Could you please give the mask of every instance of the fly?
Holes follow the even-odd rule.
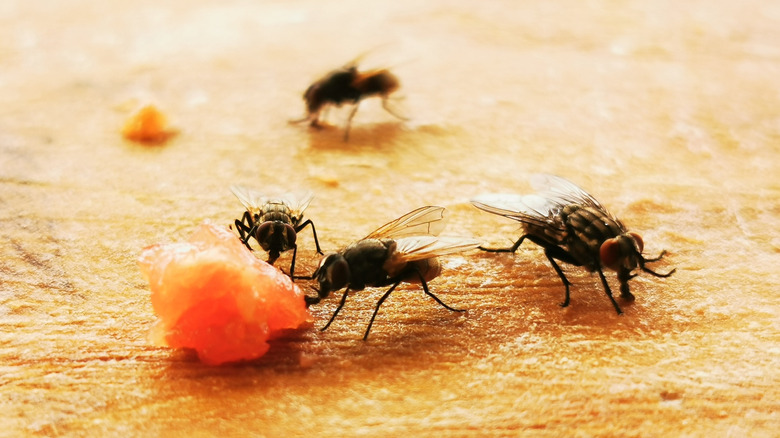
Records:
[[[323,254],[319,245],[314,224],[311,220],[303,220],[303,213],[313,199],[313,195],[310,191],[299,194],[288,193],[277,197],[267,197],[256,191],[240,186],[230,186],[231,191],[246,208],[241,219],[236,219],[235,224],[241,240],[251,251],[249,241],[253,237],[269,255],[268,263],[272,265],[283,252],[293,249],[293,254],[290,269],[290,276],[294,278],[294,271],[297,252],[297,233],[307,226],[311,226],[318,254]]]
[[[354,61],[341,68],[332,71],[310,85],[305,92],[303,97],[306,104],[307,116],[303,119],[291,121],[292,123],[309,122],[311,127],[320,128],[320,115],[323,110],[332,105],[338,107],[345,103],[353,104],[354,106],[348,117],[344,135],[344,141],[348,140],[352,120],[358,109],[360,101],[369,97],[378,96],[382,99],[382,106],[390,114],[402,120],[407,120],[392,110],[388,105],[389,95],[397,90],[400,86],[400,80],[387,69],[376,69],[364,71],[359,71],[355,61]]]
[[[425,294],[450,311],[463,312],[446,304],[430,291],[427,283],[440,275],[441,269],[437,256],[455,253],[477,248],[479,244],[477,240],[449,237],[437,237],[444,227],[445,208],[434,206],[422,207],[386,224],[362,239],[348,246],[339,252],[323,258],[313,276],[319,283],[318,297],[306,297],[307,305],[316,304],[328,297],[331,292],[346,288],[337,307],[329,321],[321,330],[327,330],[345,303],[349,292],[362,290],[366,287],[390,287],[378,301],[363,338],[366,340],[380,307],[401,282],[420,283]]]
[[[616,271],[622,298],[629,301],[634,300],[634,296],[630,291],[628,281],[636,276],[631,272],[637,268],[656,277],[666,278],[673,274],[676,268],[665,274],[653,271],[645,264],[661,260],[666,251],[654,258],[645,258],[642,254],[644,244],[640,234],[628,231],[622,222],[606,210],[599,201],[572,182],[553,175],[540,174],[532,176],[531,183],[537,193],[528,195],[504,194],[487,194],[479,196],[471,201],[474,206],[482,210],[518,221],[523,224],[524,234],[509,248],[497,249],[479,248],[491,252],[515,252],[526,238],[543,248],[546,256],[565,286],[565,299],[561,306],[566,307],[570,302],[570,283],[556,261],[584,267],[589,271],[598,273],[606,293],[618,314],[622,314],[622,310],[614,298],[603,271],[605,267]]]

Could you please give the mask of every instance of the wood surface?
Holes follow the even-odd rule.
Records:
[[[775,436],[780,426],[779,264],[780,260],[780,3],[755,1],[428,2],[293,1],[289,2],[203,1],[68,2],[3,0],[0,17],[0,436]],[[467,314],[450,313],[413,286],[400,287],[383,306],[367,343],[360,339],[382,290],[370,289],[353,295],[329,331],[319,331],[338,303],[338,294],[315,308],[313,325],[288,333],[259,361],[222,367],[203,366],[191,352],[152,347],[145,338],[154,319],[148,288],[135,262],[142,248],[152,243],[181,241],[204,219],[229,225],[243,209],[227,188],[234,183],[269,191],[307,188],[317,194],[306,214],[315,222],[324,250],[334,251],[409,210],[430,203],[450,209],[449,234],[475,236],[494,246],[508,245],[520,235],[517,223],[473,209],[467,200],[481,192],[529,192],[528,175],[545,171],[569,178],[590,191],[644,239],[648,255],[669,251],[657,270],[678,269],[670,279],[640,275],[631,282],[637,300],[617,317],[595,276],[572,266],[564,267],[572,283],[572,305],[562,309],[563,286],[538,247],[524,244],[516,254],[472,253],[444,258],[444,274],[430,284],[432,292]],[[403,123],[382,110],[377,99],[364,101],[355,117],[349,143],[341,141],[347,111],[330,111],[335,127],[318,131],[286,123],[303,115],[302,93],[314,79],[367,51],[361,65],[392,68],[403,83],[395,106],[412,120]],[[135,109],[151,102],[165,112],[179,133],[163,144],[148,146],[124,140],[119,131]],[[301,234],[298,270],[310,273],[319,262],[309,233]]]

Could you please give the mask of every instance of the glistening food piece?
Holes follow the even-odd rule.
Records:
[[[159,109],[152,105],[147,105],[141,109],[127,120],[122,130],[122,135],[129,140],[149,144],[159,144],[164,142],[177,133],[169,127],[166,116]]]
[[[212,224],[206,223],[199,226],[187,243],[157,244],[144,249],[139,260],[140,267],[150,284],[153,308],[159,318],[150,332],[150,339],[155,345],[179,348],[194,348],[204,363],[215,365],[234,361],[255,359],[266,353],[269,348],[267,341],[279,335],[282,330],[296,328],[310,319],[302,291],[290,278],[274,267],[256,258],[235,235],[225,228]]]

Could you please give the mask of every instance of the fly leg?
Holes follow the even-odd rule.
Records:
[[[570,303],[570,283],[564,273],[554,259],[581,267],[581,263],[576,260],[572,255],[560,247],[552,244],[531,234],[525,234],[518,239],[510,248],[487,248],[480,246],[479,249],[488,252],[516,252],[525,239],[529,240],[545,249],[545,254],[553,268],[556,272],[563,283],[565,287],[565,297],[564,302],[560,303],[560,307],[567,307]]]
[[[374,312],[364,335],[363,340],[366,341],[368,337],[369,333],[380,307],[390,294],[400,284],[400,280],[390,287],[380,299],[377,303]]]
[[[253,222],[254,222],[251,215],[248,211],[245,211],[243,215],[241,220],[236,219],[235,224],[241,240],[245,245],[248,249],[252,249],[248,242],[252,236],[255,228]]]
[[[298,248],[297,244],[293,246],[293,251],[291,263],[290,268],[290,272],[289,276],[294,283],[295,279],[294,272],[297,253],[297,248]]]
[[[488,252],[512,252],[512,253],[516,252],[519,247],[522,243],[527,237],[531,240],[530,235],[522,235],[510,248],[487,248],[480,246],[479,247],[480,250]]]
[[[235,223],[236,229],[239,234],[239,237],[241,241],[247,248],[251,250],[251,248],[248,243],[248,238],[247,234],[250,229],[246,227],[242,221],[236,218]]]
[[[552,265],[565,285],[566,293],[564,302],[559,305],[566,308],[570,302],[570,283],[554,259],[577,266],[583,265],[575,259],[572,255],[561,248],[562,247],[554,246],[548,244],[545,248],[545,254]],[[599,265],[596,269],[603,285],[605,292],[611,301],[615,309],[619,315],[623,313],[613,296],[611,289],[603,272],[602,268]],[[629,301],[635,298],[628,289],[628,280],[634,277],[628,271],[622,276],[622,271],[618,275],[621,282],[621,296]],[[543,246],[543,241],[538,242],[533,236],[529,236],[529,239]]]
[[[354,104],[354,108],[351,111],[349,115],[345,129],[344,138],[344,142],[348,142],[349,137],[349,133],[351,126],[351,122],[359,108],[359,101]]]
[[[321,108],[309,113],[304,117],[300,119],[288,120],[288,124],[296,124],[305,122],[309,122],[311,128],[321,129],[322,127],[319,122],[320,120],[325,118],[325,115],[321,116],[322,108]],[[325,112],[327,115],[327,107],[325,107]]]
[[[560,267],[555,261],[555,257],[561,260],[561,254],[552,254],[555,253],[554,249],[560,250],[561,249],[558,247],[545,248],[545,254],[554,269],[563,283],[565,287],[565,297],[564,302],[560,303],[560,307],[567,307],[570,303],[570,283]],[[560,252],[566,256],[569,256],[566,252],[561,250]]]
[[[316,277],[316,271],[310,275],[304,276],[294,276],[295,263],[297,258],[297,248],[298,248],[297,244],[293,248],[293,252],[292,259],[290,267],[290,273],[289,275],[293,282],[297,279],[312,280]]]
[[[288,120],[288,123],[291,124],[296,124],[306,122],[308,122],[312,120],[312,116],[311,115],[307,115],[306,117],[300,119]]]
[[[300,231],[308,225],[310,225],[312,230],[317,252],[321,255],[325,255],[324,254],[321,250],[318,240],[315,227],[312,221],[307,219],[304,223],[295,228],[296,233],[300,232]]]
[[[451,311],[456,312],[465,312],[465,309],[458,309],[451,307],[445,303],[435,295],[429,291],[427,283],[419,270],[415,268],[416,271],[419,277],[420,282],[423,288],[424,293],[429,296],[433,298],[436,302],[445,308]]]
[[[675,272],[676,272],[676,268],[665,274],[658,273],[646,267],[645,264],[649,262],[655,262],[660,260],[666,253],[664,249],[659,256],[650,259],[646,259],[640,256],[639,263],[641,270],[659,278],[666,278],[670,276]]]
[[[319,304],[317,303],[321,302],[322,298],[319,294],[319,290],[313,287],[310,288],[317,292],[317,296],[315,297],[311,297],[307,295],[304,295],[304,298],[307,309],[308,308],[312,305]],[[307,279],[312,279],[313,277],[312,275],[312,277]],[[303,277],[299,277],[297,278],[301,278]]]
[[[292,275],[290,276],[294,279],[301,280],[313,280],[316,276],[317,272],[316,271],[310,275],[302,276],[304,275],[292,276]]]
[[[666,254],[666,250],[662,250],[660,254],[657,257],[653,258],[644,258],[644,262],[655,262],[661,260],[662,257]]]
[[[318,122],[321,120],[327,124],[328,116],[330,108],[330,105],[326,105],[321,111],[317,111],[316,116],[312,122],[310,126],[318,129],[322,129],[323,125]]]
[[[571,284],[560,267],[554,259],[577,266],[583,265],[569,253],[559,246],[550,243],[531,234],[523,236],[514,246],[519,246],[523,239],[527,238],[531,241],[544,248],[546,256],[554,269],[565,286],[565,297],[564,302],[559,304],[562,307],[567,307],[570,303],[570,288]]]
[[[388,104],[388,100],[390,99],[386,96],[382,98],[382,107],[389,113],[399,119],[403,121],[407,121],[410,119],[409,118],[402,116],[391,109],[391,108]]]
[[[345,304],[348,294],[348,293],[350,289],[347,287],[343,295],[337,308],[336,309],[328,322],[320,331],[325,331],[332,323],[337,315]],[[372,317],[372,321],[373,323],[373,319]],[[381,300],[380,303],[381,305]],[[370,330],[370,325],[369,328]],[[367,337],[367,332],[366,335]]]
[[[621,315],[623,312],[614,298],[605,276],[601,267],[597,267],[597,271],[602,282],[605,292],[611,301],[618,315]],[[626,290],[631,297],[633,300],[633,295]],[[626,281],[626,283],[626,289],[628,286]],[[622,290],[622,283],[621,288]]]

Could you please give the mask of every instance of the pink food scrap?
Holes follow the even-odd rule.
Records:
[[[208,223],[201,224],[186,243],[158,244],[145,248],[139,259],[140,268],[150,283],[152,304],[158,320],[152,328],[149,337],[154,345],[195,349],[202,362],[213,365],[257,358],[266,353],[269,348],[267,341],[279,335],[282,330],[296,328],[312,318],[305,304],[303,292],[290,278],[274,267],[256,258],[229,229]]]

